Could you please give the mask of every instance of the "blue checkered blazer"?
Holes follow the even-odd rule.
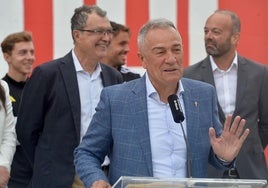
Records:
[[[78,174],[88,188],[94,181],[102,179],[113,184],[122,176],[153,176],[153,171],[148,121],[148,117],[146,96],[145,75],[144,77],[126,83],[110,87],[104,88],[95,114],[89,127],[87,132],[78,148],[74,151],[76,170]],[[210,146],[209,135],[209,127],[213,126],[216,130],[217,134],[221,133],[222,126],[218,119],[218,114],[215,91],[214,87],[205,83],[184,78],[182,78],[182,82],[184,89],[183,98],[185,106],[185,113],[187,124],[187,136],[189,143],[191,153],[193,177],[206,177],[207,166],[209,162],[218,167],[223,167],[215,158]],[[108,180],[101,169],[101,165],[107,152],[109,153],[110,161],[110,170]]]

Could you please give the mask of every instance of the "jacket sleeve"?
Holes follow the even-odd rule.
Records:
[[[43,129],[44,116],[45,96],[48,89],[47,85],[47,81],[45,80],[47,76],[42,72],[40,68],[37,67],[34,71],[31,77],[27,82],[24,88],[21,100],[17,121],[16,127],[16,131],[19,143],[21,144],[22,148],[25,152],[27,158],[33,165],[36,146]]]
[[[258,122],[259,127],[259,131],[262,143],[264,148],[266,148],[268,145],[268,96],[268,86],[266,82],[268,81],[268,68],[266,67],[265,67],[263,80],[261,81],[263,82],[262,87],[260,93],[259,110],[260,113],[259,118],[259,124]]]
[[[0,137],[1,141],[0,150],[0,166],[6,167],[10,172],[10,168],[13,158],[16,148],[16,142],[15,123],[15,118],[13,115],[12,105],[10,100],[9,93],[8,85],[3,81],[1,81],[1,83],[5,91],[6,101],[5,105],[6,111],[6,112],[2,113],[6,115],[3,118],[3,122],[1,122],[2,135]],[[1,107],[0,111],[4,111],[5,109]]]

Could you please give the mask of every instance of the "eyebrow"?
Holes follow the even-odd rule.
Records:
[[[153,51],[158,50],[162,50],[166,48],[164,47],[155,47],[151,49]]]
[[[161,46],[157,46],[153,48],[152,49],[152,50],[163,49],[164,49],[166,48]],[[175,43],[177,44],[173,44],[172,47],[182,47],[182,44],[178,43],[179,44]]]

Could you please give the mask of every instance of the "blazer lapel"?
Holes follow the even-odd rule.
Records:
[[[105,87],[112,85],[111,81],[108,77],[107,75],[110,75],[106,68],[106,67],[101,64],[100,63],[102,71],[101,72],[101,77],[104,88]]]
[[[247,85],[248,77],[246,73],[251,71],[247,71],[247,66],[245,62],[239,55],[238,58],[238,66],[237,81],[237,85],[236,98],[236,102],[235,106],[236,106],[235,112],[237,108],[244,96],[245,92],[244,92]]]
[[[147,99],[146,100],[147,95],[145,81],[145,76],[143,76],[135,85],[132,90],[133,95],[129,96],[135,98],[136,98],[136,100],[135,104],[132,104],[132,109],[134,109],[136,113],[136,115],[134,119],[133,120],[136,124],[137,135],[140,141],[140,143],[141,149],[144,155],[148,170],[150,176],[153,176],[152,161],[151,151],[150,138],[149,129],[148,118]]]
[[[202,63],[201,76],[204,79],[200,81],[203,81],[212,85],[215,86],[214,78],[213,76],[211,64],[209,59],[209,55],[207,58],[206,57]]]
[[[116,84],[124,82],[122,81],[124,80],[120,80],[117,75],[116,77],[115,75],[109,66],[108,66],[104,64],[100,63],[101,69],[102,69],[101,74],[102,83],[104,87],[105,87]]]
[[[71,107],[71,110],[73,115],[76,132],[77,135],[78,143],[80,142],[80,130],[81,118],[80,116],[81,112],[81,108],[79,92],[78,86],[76,73],[74,63],[73,61],[71,52],[70,52],[62,59],[62,63],[60,65],[60,69],[65,85]]]
[[[196,125],[196,120],[200,119],[199,118],[199,109],[196,104],[198,104],[199,100],[198,96],[192,94],[191,89],[186,82],[182,78],[182,82],[184,89],[184,91],[182,95],[184,103],[185,108],[185,112],[184,115],[186,116],[187,130],[187,138],[189,142],[189,146],[191,150],[195,150],[192,148],[194,148],[196,144],[194,138],[196,138],[198,137],[197,133],[198,134],[197,130],[194,126]]]

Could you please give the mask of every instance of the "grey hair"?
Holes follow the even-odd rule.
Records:
[[[103,10],[99,7],[95,5],[91,6],[84,5],[80,7],[79,7],[74,10],[74,14],[71,19],[71,31],[76,30],[80,30],[85,28],[88,17],[88,13],[89,14],[95,13],[101,17],[106,17],[107,13],[107,12]]]
[[[228,15],[231,17],[232,21],[232,34],[234,34],[241,31],[241,24],[240,19],[237,14],[231,11],[227,10],[217,10],[213,13],[216,13]]]
[[[154,29],[173,28],[176,30],[178,30],[177,29],[173,23],[169,20],[164,18],[159,18],[161,19],[157,19],[151,20],[141,27],[139,31],[137,39],[138,46],[139,50],[143,45],[144,47],[145,38],[147,34],[149,31]]]

